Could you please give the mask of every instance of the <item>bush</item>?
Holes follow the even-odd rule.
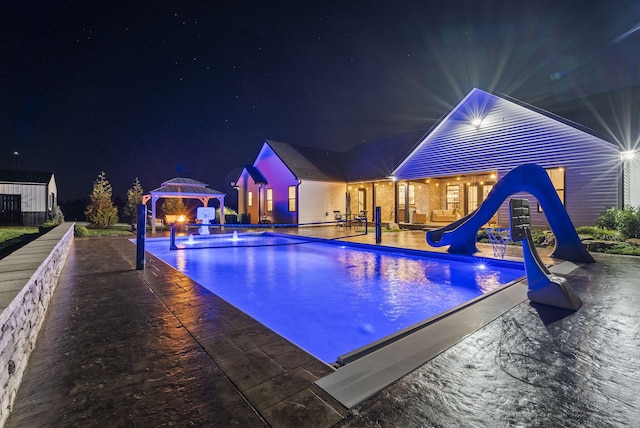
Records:
[[[597,240],[614,241],[622,241],[623,237],[621,233],[616,230],[604,229],[600,227],[596,226],[581,226],[576,229],[577,233],[581,235],[587,235]]]
[[[613,207],[606,210],[601,216],[597,218],[596,223],[597,226],[603,229],[616,230],[617,228],[618,220],[617,218],[619,209]]]
[[[89,231],[86,226],[80,225],[76,225],[74,228],[74,236],[79,237],[85,237],[89,236]]]
[[[49,214],[49,219],[45,224],[45,225],[50,224],[54,225],[54,226],[62,224],[64,221],[64,215],[61,209],[58,205],[55,205],[52,210]]]
[[[596,221],[597,226],[603,229],[617,230],[621,234],[623,239],[640,237],[640,207],[625,207],[624,209],[612,208],[607,209]]]
[[[602,249],[602,252],[610,254],[627,255],[636,256],[640,256],[640,247],[631,245],[625,242],[621,242],[610,248],[606,249]]]
[[[618,219],[618,226],[617,228],[620,233],[627,238],[636,238],[640,237],[640,207],[626,207],[625,209],[621,210]]]

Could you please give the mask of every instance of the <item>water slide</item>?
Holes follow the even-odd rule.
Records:
[[[476,244],[476,236],[479,229],[490,220],[502,204],[509,196],[521,192],[528,192],[537,199],[543,209],[556,240],[556,245],[551,257],[577,262],[585,262],[590,263],[595,261],[582,244],[565,208],[560,200],[546,171],[540,166],[533,164],[524,164],[513,169],[496,184],[483,203],[472,213],[450,224],[439,229],[427,232],[426,239],[429,245],[436,247],[448,245],[450,253],[472,254],[478,251]]]

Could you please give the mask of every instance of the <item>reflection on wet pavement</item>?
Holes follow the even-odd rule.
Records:
[[[529,426],[596,427],[635,426],[640,418],[640,376],[637,367],[640,350],[640,296],[636,277],[640,270],[640,261],[636,258],[595,254],[598,263],[584,266],[568,278],[584,300],[584,306],[574,314],[563,311],[554,318],[551,313],[555,309],[535,307],[525,302],[432,360],[371,399],[353,409],[353,415],[340,425],[344,427],[372,426],[377,421],[384,421],[384,426]],[[541,317],[540,311],[545,312],[546,318]]]

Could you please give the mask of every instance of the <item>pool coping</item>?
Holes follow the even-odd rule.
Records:
[[[526,300],[528,286],[525,278],[462,308],[450,312],[434,319],[420,329],[343,366],[333,373],[315,381],[315,384],[348,409],[352,408],[459,342]],[[549,268],[553,273],[566,275],[578,267],[570,262],[564,262]]]
[[[479,296],[480,301],[465,307],[450,310],[436,317],[429,326],[409,335],[358,360],[320,376],[310,382],[308,387],[327,404],[344,417],[350,409],[417,368],[516,306],[526,300],[527,281],[513,281],[509,287],[513,296],[500,295],[510,290],[501,288],[494,294]],[[318,241],[335,245],[347,245],[365,250],[380,251],[418,256],[429,256],[459,259],[491,260],[492,263],[511,265],[522,261],[503,260],[480,255],[463,255],[408,248],[347,241],[318,239]],[[471,321],[467,327],[467,332],[455,326],[438,330],[443,326],[449,312],[455,312],[453,319],[469,315],[471,309],[491,314],[475,324]],[[502,307],[495,311],[493,296],[508,297]],[[290,346],[300,351],[307,352],[264,325],[275,336],[288,342]],[[549,268],[555,273],[565,274],[559,267],[569,263],[572,267],[567,270],[572,271],[576,266],[567,262]],[[146,253],[151,257],[175,272],[184,275],[165,262],[150,253]],[[457,337],[447,338],[447,331],[458,332]],[[327,368],[331,368],[327,363],[312,357]],[[418,353],[417,357],[413,355],[406,356],[407,352]],[[239,309],[234,307],[240,313],[250,317]]]

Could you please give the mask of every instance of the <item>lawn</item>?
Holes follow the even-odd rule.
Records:
[[[39,227],[11,226],[2,226],[0,229],[0,243],[1,243],[26,234],[30,234],[39,233]]]
[[[123,223],[116,224],[110,228],[102,229],[90,227],[87,223],[77,223],[75,227],[75,237],[91,237],[114,236],[128,236],[132,234],[131,225]]]

